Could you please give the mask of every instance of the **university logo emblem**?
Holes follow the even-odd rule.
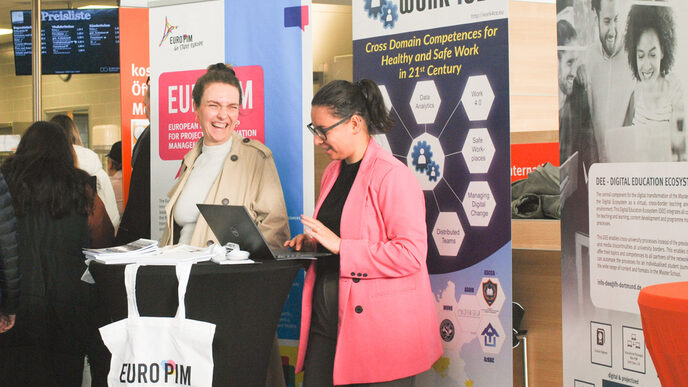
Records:
[[[497,297],[498,289],[498,285],[490,280],[486,280],[488,281],[482,283],[483,296],[488,306],[492,306]]]
[[[450,342],[453,338],[455,334],[455,328],[453,323],[448,319],[445,319],[441,322],[440,327],[440,334],[442,339],[446,342]]]

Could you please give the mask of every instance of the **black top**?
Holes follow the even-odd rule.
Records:
[[[140,136],[133,150],[132,159],[132,170],[128,198],[115,239],[115,244],[120,245],[142,238],[150,239],[151,218],[150,193],[150,126],[148,126]]]
[[[337,235],[340,236],[340,223],[343,208],[360,166],[360,162],[351,164],[342,163],[342,167],[335,183],[325,199],[316,218]],[[322,274],[325,271],[335,272],[339,275],[339,255],[334,255],[325,257],[319,259],[317,271],[318,275]],[[327,251],[319,244],[318,251]]]

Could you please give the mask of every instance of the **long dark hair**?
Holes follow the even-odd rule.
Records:
[[[195,105],[200,106],[203,94],[208,84],[217,83],[225,83],[236,87],[239,92],[239,103],[242,104],[243,99],[240,83],[232,67],[228,66],[223,63],[219,63],[208,66],[208,71],[197,80],[193,88],[192,97]]]
[[[394,122],[386,108],[383,97],[376,83],[369,79],[362,79],[355,83],[343,80],[337,80],[329,82],[318,91],[313,98],[311,104],[313,106],[327,106],[336,117],[343,118],[358,114],[365,119],[369,134],[386,133],[390,131]]]
[[[76,168],[72,146],[60,127],[50,122],[38,121],[31,125],[22,137],[15,154],[9,157],[1,167],[8,183],[17,215],[21,216],[31,212],[46,211],[53,217],[58,218],[65,216],[74,211],[80,214],[87,215],[92,211],[95,189],[86,186],[91,182],[88,174]]]
[[[71,144],[82,145],[82,141],[79,133],[78,128],[74,121],[69,116],[62,114],[57,114],[49,121],[60,126],[67,137],[71,142]]]

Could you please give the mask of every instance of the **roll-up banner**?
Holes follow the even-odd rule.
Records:
[[[148,42],[149,32],[148,19],[149,21],[148,8],[125,8],[119,8],[120,28],[120,104],[121,108],[122,148],[123,192],[126,201],[128,198],[129,188],[129,182],[131,175],[131,156],[136,139],[150,123],[145,114],[143,99],[147,89],[146,80],[150,75],[149,58],[149,46]]]
[[[613,386],[661,386],[646,347],[637,302],[640,289],[653,284],[688,280],[688,266],[685,262],[688,243],[688,170],[684,122],[686,79],[685,66],[688,62],[687,4],[681,1],[559,0],[557,4],[558,67],[562,219],[562,281],[563,385],[568,387]]]
[[[196,80],[210,64],[225,61],[225,31],[224,2],[219,0],[150,8],[149,13],[150,32],[149,37],[151,76],[151,233],[153,239],[159,239],[165,226],[165,206],[168,200],[167,193],[173,184],[180,168],[182,158],[202,135],[202,131],[195,119],[192,108],[192,98],[191,93]]]
[[[236,2],[227,0],[225,7],[226,41],[225,50],[225,61],[232,64],[242,71],[238,76],[242,82],[247,98],[252,92],[254,97],[252,119],[244,115],[251,110],[243,106],[240,118],[242,127],[250,131],[243,136],[258,138],[272,150],[281,182],[288,213],[291,234],[296,235],[303,232],[300,214],[313,214],[314,202],[313,145],[312,136],[305,126],[310,120],[310,102],[313,90],[311,31],[309,20],[310,1],[289,0],[280,2]],[[301,292],[303,285],[303,272],[294,283],[278,325],[278,335],[281,345],[282,359],[288,386],[295,386],[301,378],[294,375],[301,314]]]
[[[431,369],[417,378],[416,386],[507,386],[512,384],[510,184],[510,150],[507,0],[467,2],[395,0],[353,1],[353,24],[354,80],[370,78],[380,85],[387,105],[396,121],[392,132],[375,138],[414,172],[425,192],[429,249],[428,261],[439,324],[436,333],[442,337],[445,353]]]
[[[280,178],[288,211],[290,228],[293,235],[300,233],[303,229],[299,219],[302,212],[313,213],[313,149],[311,137],[305,136],[305,125],[310,114],[310,99],[312,95],[312,50],[310,45],[309,2],[289,0],[281,2],[279,6],[271,2],[236,3],[228,1],[225,8],[226,26],[226,62],[247,70],[246,77],[239,76],[242,81],[246,78],[248,97],[250,91],[264,99],[260,114],[253,114],[265,120],[248,126],[242,109],[241,128],[247,128],[248,132],[242,134],[250,137],[254,134],[272,150]],[[261,15],[259,24],[252,16]]]

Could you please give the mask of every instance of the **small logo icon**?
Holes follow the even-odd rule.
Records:
[[[450,342],[454,338],[455,332],[455,328],[453,323],[449,319],[445,319],[441,322],[440,327],[440,334],[442,339],[446,342]]]
[[[497,297],[498,291],[498,285],[490,280],[487,281],[482,283],[483,296],[488,306],[492,306],[495,301]]]
[[[166,39],[171,35],[172,31],[179,28],[179,26],[175,26],[169,23],[167,17],[165,17],[165,24],[164,33],[162,38],[159,44],[159,48],[163,44]]]
[[[380,19],[385,29],[386,28],[390,28],[390,29],[394,28],[395,24],[398,19],[398,5],[394,4],[389,0],[381,7],[381,12]]]
[[[398,6],[391,1],[393,0],[363,0],[364,4],[364,9],[367,13],[369,18],[375,20],[379,20],[382,24],[384,28],[394,28],[395,24],[399,17],[398,14]]]
[[[238,238],[239,236],[240,235],[238,230],[234,227],[232,227],[231,230],[232,235],[233,235]]]
[[[596,341],[597,345],[602,346],[605,344],[605,333],[604,329],[600,328],[599,327],[596,331]]]
[[[414,145],[413,149],[412,158],[412,162],[418,172],[422,173],[426,173],[427,170],[430,163],[434,163],[432,158],[433,154],[431,147],[426,141],[419,141]]]
[[[430,161],[428,164],[426,174],[429,180],[430,181],[434,181],[436,182],[440,176],[440,168],[438,164],[434,161]]]
[[[496,347],[497,345],[497,339],[499,335],[495,328],[493,327],[491,323],[488,323],[488,324],[481,333],[482,336],[484,336],[484,345],[487,347]]]
[[[172,360],[163,360],[161,363],[162,369],[169,375],[174,375],[175,373],[176,367],[176,363]]]

